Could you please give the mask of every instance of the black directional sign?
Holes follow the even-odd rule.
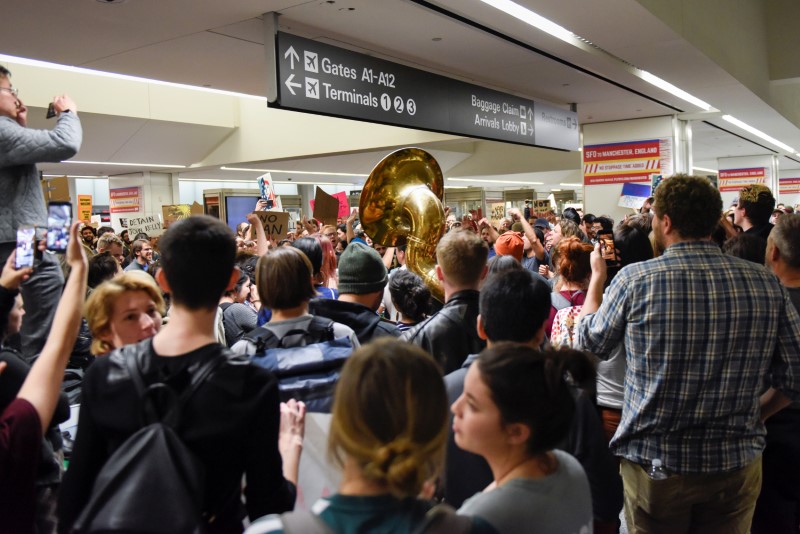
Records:
[[[454,134],[566,150],[577,150],[580,145],[577,114],[554,106],[507,94],[281,32],[276,33],[277,94],[267,104],[272,107],[316,113]]]

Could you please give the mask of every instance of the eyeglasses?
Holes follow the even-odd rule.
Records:
[[[10,88],[0,87],[0,91],[4,91],[8,92],[14,96],[15,98],[18,97],[19,91],[17,88]]]

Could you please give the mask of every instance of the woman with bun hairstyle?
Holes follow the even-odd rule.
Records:
[[[593,364],[584,353],[568,349],[542,353],[528,346],[502,341],[483,351],[467,373],[462,394],[452,406],[455,442],[462,449],[482,456],[489,464],[494,480],[486,489],[464,502],[458,513],[481,517],[499,532],[534,532],[544,534],[592,532],[593,514],[589,483],[578,460],[555,447],[566,439],[575,410],[575,403],[569,386],[564,379],[568,370],[574,381],[580,383],[591,382],[594,378]]]
[[[590,255],[593,249],[592,245],[584,242],[576,236],[563,238],[557,245],[556,252],[553,259],[556,273],[559,277],[558,290],[553,292],[551,311],[545,326],[545,332],[550,336],[554,318],[559,309],[581,305],[585,302],[586,292],[591,274]]]
[[[436,477],[442,465],[447,434],[447,398],[442,377],[435,361],[418,347],[396,340],[380,339],[357,350],[346,362],[337,386],[328,441],[328,458],[343,470],[338,494],[318,500],[309,511],[267,516],[255,522],[247,529],[246,534],[293,532],[316,533],[364,533],[368,532],[397,533],[423,532],[435,521],[439,532],[494,532],[480,518],[462,518],[437,506],[436,513],[429,513],[433,506],[431,502],[417,498],[426,483]]]

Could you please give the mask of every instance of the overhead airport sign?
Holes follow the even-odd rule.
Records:
[[[557,107],[478,86],[282,32],[277,32],[275,91],[270,90],[269,106],[287,109],[494,140],[566,150],[577,150],[580,145],[577,114]]]

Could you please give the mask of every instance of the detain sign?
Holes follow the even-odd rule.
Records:
[[[518,97],[281,32],[275,32],[275,78],[270,78],[275,90],[270,90],[268,106],[467,136],[563,150],[577,150],[580,144],[577,114],[568,110]]]

